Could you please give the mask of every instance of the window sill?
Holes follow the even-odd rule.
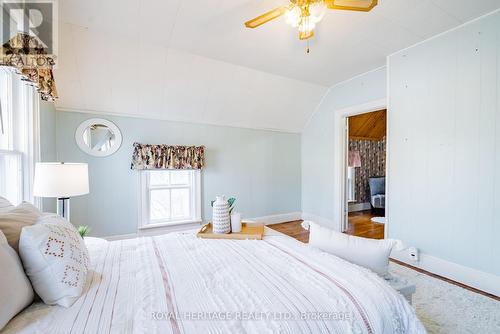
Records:
[[[201,224],[203,220],[199,219],[194,219],[196,220],[189,220],[175,221],[162,223],[158,223],[145,225],[139,226],[139,230],[144,230],[157,228],[166,227],[170,227],[182,225],[193,224]]]

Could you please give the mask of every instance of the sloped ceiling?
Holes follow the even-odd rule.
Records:
[[[157,0],[66,0],[59,2],[60,25],[59,34],[59,61],[56,77],[61,98],[57,103],[58,109],[101,112],[163,119],[300,132],[330,86],[361,73],[384,65],[387,55],[500,7],[499,0],[379,0],[379,5],[370,13],[328,11],[318,28],[315,38],[310,42],[311,54],[305,54],[305,43],[298,40],[295,30],[285,24],[283,17],[254,30],[244,28],[243,22],[272,8],[285,4],[286,0],[215,0],[207,1]]]
[[[374,140],[381,140],[385,137],[386,133],[386,110],[377,111],[349,117],[349,139]]]

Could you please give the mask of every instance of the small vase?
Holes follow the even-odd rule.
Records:
[[[242,227],[241,218],[241,214],[239,213],[232,213],[231,216],[231,232],[236,233],[241,232]]]
[[[229,210],[229,204],[224,196],[216,196],[216,200],[213,205],[213,211],[212,224],[214,233],[223,234],[231,232],[231,226]]]

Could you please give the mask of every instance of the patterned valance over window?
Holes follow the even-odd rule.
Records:
[[[134,150],[132,160],[131,169],[141,170],[150,169],[202,169],[204,166],[204,156],[205,146],[180,146],[158,145],[154,145],[134,143]]]
[[[29,81],[35,85],[41,95],[42,100],[53,101],[58,98],[53,72],[53,67],[55,64],[54,58],[46,53],[44,45],[36,38],[25,33],[18,33],[2,46],[0,50],[0,66],[6,66],[13,67]]]

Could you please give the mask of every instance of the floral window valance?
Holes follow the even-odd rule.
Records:
[[[205,146],[183,146],[155,145],[134,143],[134,150],[132,160],[131,169],[141,170],[154,169],[202,169],[204,166],[204,156]]]
[[[53,67],[55,64],[54,58],[46,53],[45,47],[36,37],[23,33],[18,33],[1,47],[0,56],[0,66],[6,66],[13,67],[29,81],[35,85],[41,95],[42,100],[53,101],[58,98],[53,72]]]

